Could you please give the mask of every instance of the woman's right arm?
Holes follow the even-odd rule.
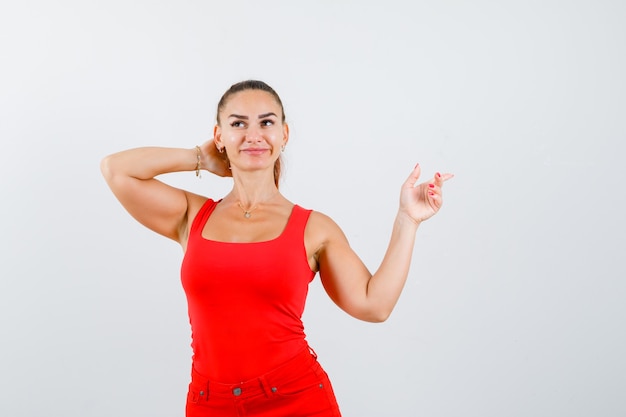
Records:
[[[196,170],[198,162],[198,148],[186,149],[150,147],[127,150],[107,156],[102,160],[101,170],[106,181],[116,197],[128,212],[143,225],[160,234],[183,244],[182,240],[185,236],[188,217],[189,200],[198,196],[166,184],[156,179],[156,176],[167,173]],[[222,176],[228,174],[215,158],[219,158],[216,154],[212,139],[201,146],[201,167]]]

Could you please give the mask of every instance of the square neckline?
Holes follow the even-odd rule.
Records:
[[[267,240],[247,242],[233,242],[217,240],[206,238],[203,234],[206,224],[213,213],[218,204],[222,202],[222,198],[215,202],[214,206],[210,210],[203,220],[201,220],[202,224],[198,225],[199,231],[199,236],[201,240],[210,243],[216,244],[239,245],[250,245],[271,243],[280,240],[285,235],[291,224],[297,204],[293,204],[286,223],[280,233],[275,237]],[[211,200],[209,199],[203,204],[206,204]],[[203,210],[201,208],[200,212],[196,216]]]

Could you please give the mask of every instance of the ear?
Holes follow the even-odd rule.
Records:
[[[284,136],[283,141],[283,146],[286,146],[288,142],[289,138],[289,127],[287,123],[284,123],[283,126],[283,132]]]
[[[224,146],[221,141],[221,128],[217,123],[214,127],[214,131],[213,135],[214,137],[214,141],[215,145],[219,147],[223,147]]]

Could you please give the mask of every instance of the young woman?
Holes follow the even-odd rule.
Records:
[[[401,188],[400,203],[387,251],[377,271],[373,275],[353,251],[340,228],[324,214],[302,208],[286,199],[279,191],[280,156],[288,143],[289,133],[282,103],[277,93],[265,83],[251,80],[234,84],[219,101],[213,139],[192,149],[158,148],[150,147],[127,150],[106,157],[102,162],[102,172],[113,193],[132,216],[151,230],[180,243],[185,253],[182,266],[182,282],[187,297],[192,331],[193,364],[186,411],[188,417],[215,416],[341,416],[329,379],[306,342],[301,318],[309,284],[318,271],[326,292],[339,307],[357,319],[373,322],[385,321],[395,306],[407,277],[418,225],[438,211],[442,203],[442,185],[452,174],[437,174],[431,179],[416,186],[421,171],[417,164]],[[167,185],[154,178],[160,174],[194,170],[198,176],[201,170],[233,178],[233,189],[223,198],[215,200]]]

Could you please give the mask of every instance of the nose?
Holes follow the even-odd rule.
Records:
[[[255,126],[250,126],[246,131],[246,141],[249,142],[257,142],[261,141],[262,137],[262,135],[259,127]]]

